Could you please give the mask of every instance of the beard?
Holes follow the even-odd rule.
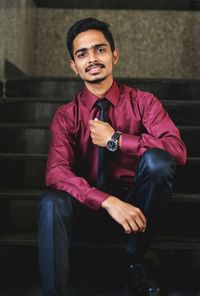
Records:
[[[99,78],[93,79],[95,80],[90,80],[84,79],[84,81],[88,83],[93,84],[99,83],[105,80],[106,80],[109,75],[106,75],[106,76]]]
[[[101,77],[103,78],[98,78],[94,80],[83,80],[86,82],[91,84],[95,84],[103,81],[108,77]]]

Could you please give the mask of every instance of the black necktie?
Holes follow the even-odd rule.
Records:
[[[108,190],[109,174],[109,152],[106,147],[98,147],[98,168],[97,183],[97,187],[98,189],[106,192]],[[107,110],[109,103],[110,102],[106,99],[102,99],[98,101],[94,104],[100,108],[100,111],[99,120],[103,121],[107,121]]]

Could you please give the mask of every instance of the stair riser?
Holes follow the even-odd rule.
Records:
[[[0,200],[0,232],[3,233],[20,233],[24,232],[26,233],[28,232],[35,233],[37,228],[37,206],[39,199],[37,200]]]
[[[45,189],[44,183],[45,169],[46,159],[1,159],[0,162],[1,171],[0,172],[0,189],[22,189],[24,190],[29,189]],[[199,179],[200,163],[187,163],[187,166],[178,166],[175,181],[175,185],[174,192],[183,193],[200,193],[199,183]]]
[[[50,0],[35,0],[36,5],[41,8],[48,8],[57,9],[55,8],[64,9],[113,9],[132,10],[136,9],[143,10],[184,10],[188,11],[193,10],[200,10],[200,6],[198,0],[194,0],[191,2],[190,0],[186,1],[181,1],[176,0],[168,2],[164,1],[142,0],[134,0],[136,1],[128,0],[125,1],[121,0],[117,1],[113,0],[105,1],[107,0],[98,0],[94,1],[90,0],[85,1],[75,0],[77,1],[71,0],[66,1],[64,0],[56,0],[58,1]]]
[[[83,85],[81,81],[72,79],[62,80],[57,79],[59,80],[34,80],[8,81],[6,84],[6,96],[9,97],[46,97],[44,96],[57,98],[61,97],[65,97],[68,99],[66,100],[72,99],[72,98],[76,92],[82,89]]]
[[[0,152],[7,153],[39,153],[43,154],[44,153],[48,153],[49,147],[50,138],[50,134],[49,129],[45,128],[8,128],[0,127],[0,136],[3,140],[4,139],[1,146],[0,147]]]
[[[31,80],[9,81],[6,84],[6,95],[9,97],[46,97],[67,97],[69,101],[71,99],[75,92],[81,89],[83,85],[81,81],[76,79],[71,79],[49,79],[41,80],[37,79]],[[161,99],[179,99],[185,100],[200,99],[200,83],[197,81],[179,81],[167,80],[163,81],[159,80],[129,79],[118,79],[119,81],[128,85],[128,86],[138,88],[144,91],[148,91],[153,93]]]
[[[38,160],[32,159],[1,159],[0,162],[1,166],[0,179],[0,188],[3,189],[5,188],[10,189],[30,190],[33,189],[44,189],[45,187],[44,183],[45,167],[46,159],[36,159]]]
[[[127,271],[126,261],[124,257],[124,248],[118,249],[117,250],[104,248],[100,249],[95,249],[87,247],[72,247],[70,250],[71,267],[70,272],[70,283],[80,283],[85,287],[88,283],[93,286],[96,283],[102,285],[112,285],[117,288],[120,284],[127,283],[128,276]],[[0,278],[8,282],[14,280],[14,282],[23,280],[32,282],[40,279],[38,259],[38,254],[36,246],[14,246],[10,246],[0,247],[0,259],[1,263],[0,268]],[[194,260],[195,254],[198,258],[198,252],[174,250],[173,252],[165,250],[167,251],[156,251],[153,258],[157,264],[158,262],[159,275],[163,282],[168,285],[172,283],[190,284],[199,283],[198,273],[195,268],[197,264]],[[93,295],[90,290],[89,295]]]
[[[37,211],[39,202],[41,198],[39,195],[38,198],[34,200],[0,200],[0,233],[36,233],[37,227]],[[74,227],[74,237],[82,242],[92,242],[96,243],[101,242],[109,242],[109,243],[126,241],[127,237],[121,232],[121,227],[117,225],[114,221],[111,223],[109,216],[104,217],[101,212],[91,211],[93,210],[87,210],[87,214],[84,212],[78,217]],[[186,202],[180,200],[179,202],[171,201],[163,225],[162,225],[160,234],[163,236],[192,237],[198,237],[200,234],[199,224],[200,226],[200,203]],[[102,232],[102,225],[107,225],[106,229]],[[93,225],[92,229],[89,225]],[[97,231],[94,233],[94,228]]]
[[[58,107],[66,103],[66,100],[61,103],[51,102],[29,102],[23,101],[25,102],[16,102],[2,103],[0,106],[0,122],[11,122],[42,123],[50,123],[52,120],[54,114]],[[200,125],[200,101],[195,103],[190,104],[190,105],[183,102],[177,102],[177,104],[171,104],[163,101],[163,105],[168,112],[173,121],[178,125]]]
[[[11,102],[7,103],[2,103],[0,106],[0,122],[16,122],[37,123],[50,123],[52,120],[54,114],[57,109],[61,104],[54,102],[56,103],[24,102]],[[64,104],[65,102],[61,103]]]
[[[32,128],[0,127],[0,138],[3,140],[0,146],[0,152],[5,153],[39,153],[43,154],[44,153],[48,153],[49,149],[50,133],[48,128]],[[180,132],[183,140],[186,145],[188,152],[188,157],[198,157],[200,154],[200,128],[194,129],[188,129],[180,128]]]

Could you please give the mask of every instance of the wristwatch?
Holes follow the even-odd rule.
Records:
[[[114,152],[118,149],[119,143],[119,139],[122,133],[118,131],[116,131],[112,136],[110,140],[108,140],[107,145],[107,149],[112,152]]]

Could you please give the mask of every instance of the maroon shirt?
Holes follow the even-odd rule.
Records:
[[[57,189],[66,191],[79,201],[94,209],[98,209],[102,202],[110,195],[95,188],[97,175],[98,157],[98,146],[93,144],[90,137],[89,120],[98,117],[99,109],[94,105],[98,98],[85,87],[84,89],[77,94],[71,102],[60,107],[55,114],[51,127],[51,131],[52,135],[46,170],[46,184]],[[186,148],[180,137],[179,131],[163,108],[160,102],[153,94],[128,87],[124,85],[118,84],[115,81],[105,96],[111,103],[108,110],[108,121],[115,131],[122,131],[122,136],[121,149],[111,154],[111,163],[110,176],[112,181],[119,182],[126,184],[132,184],[136,166],[138,162],[138,158],[149,148],[161,148],[167,150],[175,159],[180,164],[186,163]]]

